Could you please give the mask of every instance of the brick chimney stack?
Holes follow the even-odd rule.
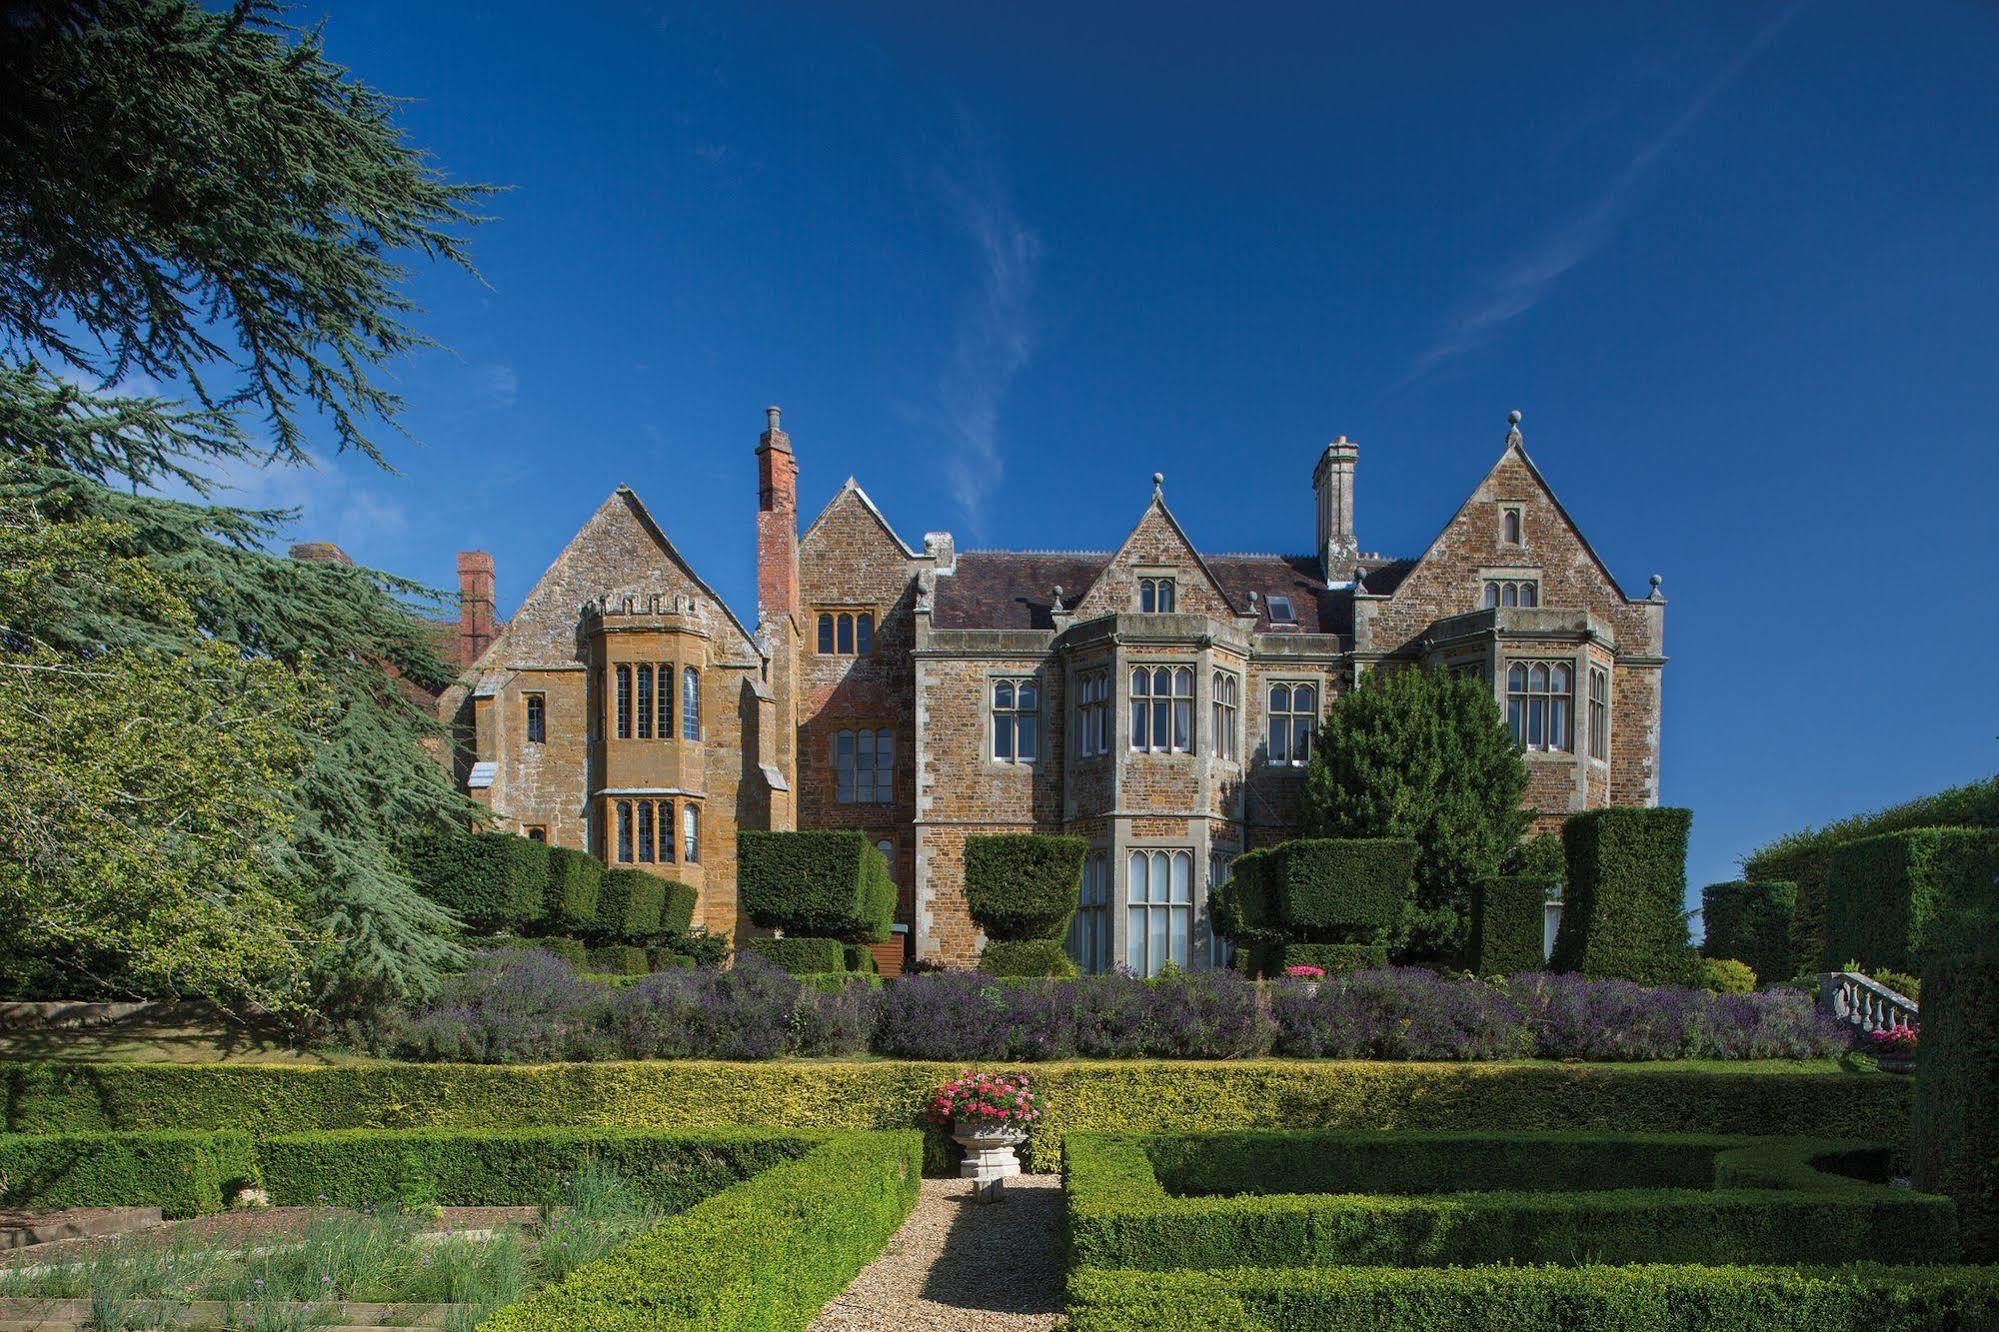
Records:
[[[457,563],[459,582],[459,626],[457,650],[458,664],[462,667],[470,666],[491,644],[495,636],[495,574],[492,554],[482,551],[467,551],[458,553]]]
[[[1315,470],[1313,481],[1317,499],[1317,547],[1323,576],[1329,584],[1351,576],[1359,552],[1354,533],[1354,485],[1358,451],[1357,444],[1342,435],[1327,446]]]
[[[797,464],[788,435],[780,428],[780,408],[767,407],[767,427],[758,445],[759,503],[757,522],[758,605],[763,612],[795,614],[798,609],[798,545],[796,497]]]

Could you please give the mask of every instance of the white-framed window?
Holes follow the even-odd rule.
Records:
[[[1168,576],[1148,576],[1138,579],[1138,592],[1139,610],[1143,613],[1169,613],[1175,611],[1177,600],[1176,578]]]
[[[844,729],[834,732],[833,757],[836,779],[836,803],[891,803],[893,796],[893,733],[889,728]]]
[[[1127,964],[1135,974],[1148,977],[1157,975],[1169,962],[1183,970],[1188,969],[1192,919],[1192,852],[1188,849],[1132,850],[1127,860]]]
[[[545,694],[537,691],[524,694],[526,734],[528,742],[538,744],[546,742],[546,703]]]
[[[1318,722],[1318,689],[1315,684],[1302,682],[1272,682],[1268,692],[1268,734],[1266,752],[1269,763],[1299,766],[1309,763]]]
[[[690,801],[682,805],[682,856],[686,864],[698,864],[700,860],[700,820],[698,807]],[[670,813],[667,826],[671,828]]]
[[[1573,678],[1571,666],[1564,662],[1513,662],[1508,669],[1507,718],[1517,745],[1528,751],[1569,752],[1573,749],[1572,707],[1573,703]]]
[[[1109,752],[1110,686],[1108,670],[1092,670],[1079,675],[1077,683],[1077,728],[1079,757],[1086,758],[1103,756]]]
[[[992,681],[993,759],[1000,762],[1031,763],[1038,761],[1038,687],[1032,679],[1003,678]]]
[[[1230,761],[1239,761],[1240,691],[1240,677],[1232,672],[1215,671],[1211,683],[1211,718],[1213,733],[1213,751],[1217,757]]]
[[[1189,667],[1134,667],[1130,679],[1130,747],[1134,752],[1185,753],[1192,750],[1193,672]]]
[[[1607,761],[1609,757],[1609,674],[1604,668],[1592,665],[1588,671],[1588,739],[1590,758]]]
[[[1220,850],[1211,850],[1209,858],[1208,901],[1212,904],[1214,891],[1228,879],[1233,861],[1237,855],[1234,851]],[[1228,966],[1232,955],[1232,946],[1229,940],[1213,928],[1212,915],[1210,914],[1209,934],[1210,940],[1210,964],[1218,969]]]
[[[1502,543],[1515,546],[1524,544],[1524,521],[1522,508],[1518,505],[1502,505],[1500,511],[1500,534]]]
[[[689,666],[682,670],[682,690],[681,707],[683,740],[699,741],[702,736],[700,714],[700,691],[699,674],[695,667]]]
[[[818,614],[816,644],[819,655],[867,656],[872,654],[874,626],[872,612],[828,611]]]
[[[1112,969],[1113,927],[1111,911],[1112,890],[1109,860],[1106,851],[1096,850],[1088,853],[1084,860],[1079,888],[1079,907],[1071,922],[1068,951],[1080,970],[1088,974],[1103,974]]]
[[[1539,591],[1538,580],[1509,578],[1505,579],[1486,579],[1483,584],[1481,607],[1485,609],[1521,607],[1531,608],[1539,605]]]

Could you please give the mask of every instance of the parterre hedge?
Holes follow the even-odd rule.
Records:
[[[1069,1285],[1070,1332],[1488,1332],[1932,1332],[1999,1327],[1999,1269],[1856,1266],[1829,1268],[1657,1265],[1559,1267],[1490,1265],[1465,1268],[1392,1268],[1230,1269],[1169,1272],[1086,1268],[1072,1274]]]
[[[1940,922],[1925,946],[1921,1043],[1917,1072],[1912,1153],[1913,1175],[1918,1187],[1951,1196],[1958,1204],[1965,1253],[1972,1262],[1999,1263],[1999,911],[1962,911]]]
[[[338,1128],[598,1126],[810,1128],[836,1120],[859,1128],[907,1128],[921,1124],[930,1093],[964,1064],[897,1060],[744,1063],[692,1060],[519,1065],[362,1063],[317,1067],[29,1062],[0,1065],[0,1121],[16,1132],[235,1128],[270,1134]],[[1036,1169],[1055,1169],[1064,1132],[1378,1128],[1753,1133],[1894,1139],[1907,1132],[1911,1081],[1886,1075],[1715,1066],[1336,1062],[1251,1060],[989,1063],[994,1071],[1026,1073],[1046,1096],[1050,1111],[1032,1130],[1026,1157]]]
[[[546,911],[550,871],[550,846],[512,833],[489,832],[466,833],[426,833],[413,838],[404,856],[421,892],[457,913],[469,927],[483,931],[509,930],[541,920]]]
[[[1529,873],[1498,876],[1481,884],[1475,892],[1471,941],[1472,969],[1482,976],[1501,976],[1544,969],[1545,909],[1550,890],[1560,881],[1558,875]]]
[[[1913,970],[1925,928],[1938,914],[1969,905],[1999,905],[1999,831],[1968,828],[1933,828],[1893,832],[1846,843],[1832,849],[1827,859],[1824,925],[1826,948],[1819,969],[1839,969],[1857,960],[1864,972]]]
[[[1228,1135],[1174,1139],[1082,1133],[1066,1139],[1064,1169],[1071,1252],[1076,1263],[1102,1267],[1168,1269],[1232,1266],[1456,1266],[1490,1263],[1751,1262],[1797,1264],[1879,1261],[1918,1265],[1955,1262],[1958,1254],[1955,1211],[1949,1200],[1810,1169],[1818,1157],[1858,1158],[1865,1144],[1786,1139],[1705,1138],[1682,1143],[1619,1133],[1580,1143],[1568,1136],[1264,1133],[1242,1148],[1227,1145]],[[1717,1158],[1728,1151],[1764,1160],[1760,1174],[1785,1181],[1782,1188],[1717,1187]],[[1233,1196],[1174,1195],[1167,1185],[1190,1180],[1198,1190],[1233,1189]]]
[[[1080,874],[1089,843],[1081,837],[1034,834],[970,835],[964,845],[964,888],[968,913],[992,941],[1015,942],[1056,938],[1062,934],[1078,905]]]
[[[1289,942],[1276,947],[1270,969],[1280,972],[1295,966],[1309,966],[1318,968],[1330,976],[1383,968],[1388,965],[1388,946],[1384,943],[1325,943]]]
[[[992,975],[1021,978],[1063,978],[1076,976],[1077,970],[1060,939],[1029,939],[1025,940],[1001,940],[988,943],[980,955],[979,970]]]
[[[1795,974],[1791,949],[1791,923],[1797,895],[1796,884],[1782,881],[1760,882],[1737,881],[1709,885],[1703,889],[1703,956],[1714,959],[1731,959],[1746,963],[1760,978],[1782,982]]]
[[[1649,985],[1696,983],[1698,961],[1689,941],[1684,904],[1686,851],[1692,812],[1675,808],[1609,808],[1577,814],[1566,821],[1562,835],[1568,870],[1563,913],[1549,966],[1554,971],[1579,971],[1588,976],[1626,979]]]
[[[861,831],[781,832],[750,830],[738,834],[737,885],[743,908],[755,925],[801,936],[824,936],[850,942],[884,942],[890,935],[896,894],[884,859]]]
[[[219,1211],[237,1187],[255,1181],[257,1167],[247,1132],[153,1131],[129,1133],[0,1134],[0,1202],[11,1208],[57,1209],[86,1207],[159,1206],[167,1219],[176,1219]]]
[[[826,1302],[843,1290],[908,1216],[916,1200],[924,1145],[915,1132],[835,1134],[809,1153],[708,1198],[632,1244],[499,1312],[481,1326],[488,1332],[570,1332],[574,1329],[700,1329],[710,1332],[805,1332]]]

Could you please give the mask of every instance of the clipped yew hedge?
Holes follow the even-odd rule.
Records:
[[[1684,903],[1686,852],[1692,812],[1677,808],[1608,808],[1575,815],[1564,824],[1563,841],[1567,870],[1563,913],[1549,967],[1555,971],[1578,971],[1589,977],[1624,979],[1647,985],[1690,985],[1698,981],[1697,959],[1689,940]]]
[[[979,970],[993,975],[1018,978],[1068,978],[1077,974],[1073,960],[1069,957],[1061,940],[1053,938],[989,942],[980,956]]]
[[[1824,928],[1827,943],[1821,969],[1833,971],[1857,960],[1864,972],[1913,970],[1925,929],[1938,915],[1961,907],[1999,904],[1999,831],[1970,828],[1932,828],[1893,832],[1849,842],[1832,849],[1827,858]]]
[[[1007,942],[1054,938],[1062,935],[1077,907],[1081,870],[1089,844],[1085,838],[1040,834],[970,835],[964,845],[964,886],[968,913],[991,940]]]
[[[455,912],[468,927],[482,931],[503,931],[533,924],[546,915],[550,878],[550,848],[548,844],[507,832],[447,833],[426,833],[413,838],[404,856],[421,892]]]
[[[219,1211],[237,1188],[255,1181],[257,1173],[249,1135],[242,1132],[155,1131],[150,1132],[25,1134],[0,1133],[0,1201],[10,1208],[50,1209],[157,1205],[168,1220]]]
[[[1475,892],[1471,941],[1472,969],[1481,976],[1502,976],[1543,970],[1547,963],[1544,949],[1546,905],[1550,892],[1560,880],[1556,875],[1540,873],[1498,876],[1481,884]]]
[[[1797,897],[1797,885],[1781,881],[1738,881],[1708,885],[1702,893],[1704,936],[1701,952],[1710,959],[1730,959],[1746,963],[1758,977],[1771,981],[1784,981],[1795,974],[1792,955],[1791,924]]]
[[[547,929],[575,933],[586,931],[595,923],[598,892],[604,868],[599,860],[585,851],[552,845],[549,850],[549,873],[544,913]]]
[[[602,872],[591,935],[602,942],[612,943],[640,941],[659,934],[670,882],[645,870],[628,867],[612,867]]]
[[[1912,1146],[1913,1177],[1917,1187],[1947,1195],[1957,1202],[1965,1251],[1970,1261],[1999,1264],[1999,911],[1973,910],[1954,913],[1935,928],[1924,950],[1921,1043],[1917,1074]]]
[[[781,970],[794,974],[832,973],[849,970],[846,948],[838,939],[819,937],[757,937],[747,941],[745,949],[763,958]]]
[[[801,936],[818,936],[859,943],[884,942],[890,937],[896,894],[882,855],[860,831],[745,831],[738,833],[737,888],[742,907],[755,925]]]
[[[1232,863],[1229,879],[1214,894],[1210,905],[1216,930],[1236,945],[1235,967],[1253,974],[1274,972],[1291,965],[1312,965],[1332,973],[1386,965],[1385,935],[1397,925],[1412,896],[1417,844],[1405,839],[1312,839],[1298,839],[1244,854]]]

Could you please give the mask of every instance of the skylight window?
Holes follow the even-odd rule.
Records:
[[[1270,619],[1273,624],[1296,624],[1296,617],[1290,599],[1286,596],[1272,595],[1267,598]]]

